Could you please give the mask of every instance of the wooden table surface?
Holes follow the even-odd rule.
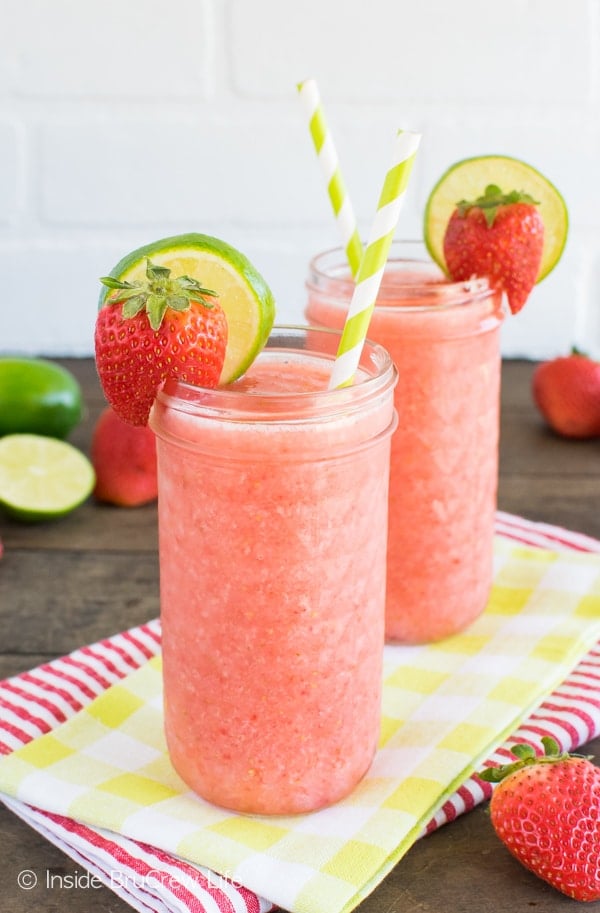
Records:
[[[89,502],[70,516],[54,523],[27,527],[0,518],[0,534],[6,550],[0,564],[0,678],[16,673],[130,626],[142,623],[158,614],[156,510],[154,505],[135,509],[114,508]],[[539,913],[555,913],[576,907],[576,903],[556,892],[513,860],[494,835],[484,806],[479,808],[417,843],[360,908],[361,913],[510,913],[531,909]],[[531,362],[510,361],[503,366],[503,381],[499,508],[531,518],[561,525],[600,538],[600,441],[570,442],[556,437],[544,427],[530,400]],[[107,888],[46,888],[46,874],[82,874],[82,869],[0,805],[0,842],[3,858],[0,868],[0,910],[8,913],[72,911],[123,913],[131,909]],[[93,423],[104,403],[91,360],[70,360],[63,362],[81,379],[87,407],[86,419],[71,435],[70,441],[87,452]],[[38,876],[38,887],[30,891],[20,890],[16,876],[25,868]],[[599,738],[586,749],[600,758]]]

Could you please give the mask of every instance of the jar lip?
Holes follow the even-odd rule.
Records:
[[[422,241],[408,239],[393,241],[387,263],[386,272],[400,273],[404,269],[411,274],[411,281],[399,284],[395,283],[387,287],[383,284],[378,295],[376,307],[384,305],[387,310],[416,311],[428,309],[437,310],[470,303],[474,300],[481,300],[497,294],[485,277],[474,277],[466,281],[454,282],[448,280],[441,268],[430,258]],[[334,247],[316,254],[309,262],[309,276],[306,284],[308,289],[327,296],[329,290],[333,299],[342,298],[347,301],[351,298],[355,285],[354,281],[348,274],[349,270],[344,248]],[[418,303],[397,304],[399,298],[407,298]],[[423,274],[423,281],[412,280],[415,273]]]
[[[288,420],[307,410],[315,417],[330,414],[374,398],[397,383],[397,372],[390,355],[384,347],[367,338],[359,364],[367,375],[359,383],[332,390],[325,388],[321,390],[289,392],[264,392],[235,387],[235,383],[211,389],[198,387],[179,380],[167,380],[157,395],[157,403],[181,411],[193,413],[200,409],[203,413],[232,411],[242,416],[261,416],[275,421]],[[328,337],[340,338],[339,330],[303,325],[276,325],[257,359],[269,360],[272,354],[274,361],[278,353],[286,352],[320,357],[327,364],[333,365],[335,347],[329,352],[311,350],[307,347],[277,344],[278,340],[301,340],[308,334],[318,334],[322,340]]]

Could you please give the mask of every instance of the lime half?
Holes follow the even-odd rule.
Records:
[[[220,380],[222,384],[230,382],[243,374],[262,349],[273,325],[275,313],[275,300],[266,282],[245,255],[219,239],[200,234],[190,233],[156,241],[134,251],[122,259],[109,274],[113,277],[127,282],[144,278],[148,259],[171,270],[173,278],[186,275],[199,281],[204,287],[215,291],[219,297],[219,302],[227,317],[228,327],[228,340],[225,360]],[[103,288],[99,304],[101,308],[111,290]]]
[[[544,224],[544,246],[537,282],[541,281],[552,270],[559,260],[565,246],[568,230],[568,213],[564,199],[554,185],[538,171],[524,162],[507,156],[489,155],[462,160],[453,165],[444,173],[431,192],[426,205],[424,220],[424,239],[431,257],[447,272],[443,250],[444,235],[452,213],[460,200],[474,200],[483,194],[487,185],[495,184],[505,193],[515,190],[529,193],[539,204],[538,209]]]
[[[33,522],[56,518],[69,513],[82,503],[91,493],[95,483],[94,471],[91,463],[79,450],[64,441],[39,435],[27,434],[11,434],[0,439],[0,504],[8,514],[19,519]]]

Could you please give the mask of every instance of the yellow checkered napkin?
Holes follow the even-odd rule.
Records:
[[[244,885],[283,908],[301,913],[339,913],[350,910],[368,894],[407,850],[436,811],[456,788],[565,676],[600,635],[600,557],[517,547],[497,540],[495,586],[486,613],[464,633],[431,647],[386,647],[382,739],[372,768],[350,797],[330,808],[305,816],[273,818],[239,816],[206,803],[189,792],[170,766],[162,731],[160,660],[155,659],[110,689],[65,724],[0,760],[0,789],[32,805],[144,841],[208,867]]]

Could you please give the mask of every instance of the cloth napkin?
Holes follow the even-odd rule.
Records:
[[[234,815],[192,796],[170,767],[162,736],[158,622],[118,635],[0,685],[0,737],[9,756],[0,761],[0,787],[7,795],[6,804],[140,910],[268,910],[273,903],[299,913],[348,911],[370,892],[419,836],[456,816],[489,795],[489,787],[470,774],[529,713],[530,717],[514,737],[536,743],[543,734],[551,734],[567,749],[595,736],[600,728],[600,651],[590,650],[561,687],[557,686],[600,634],[600,558],[585,552],[600,552],[600,543],[587,537],[499,513],[494,590],[485,614],[465,632],[434,646],[386,648],[382,740],[371,771],[347,800],[312,815],[273,819]],[[506,744],[489,757],[488,763],[503,759],[509,748]],[[554,687],[551,698],[534,710]]]

